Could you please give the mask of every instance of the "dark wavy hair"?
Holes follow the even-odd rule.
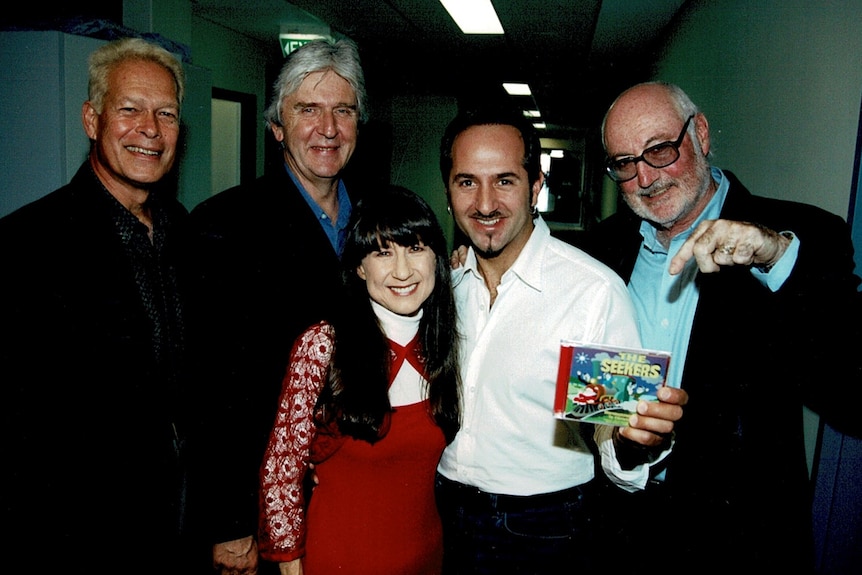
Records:
[[[541,174],[541,141],[531,121],[519,111],[507,105],[497,104],[485,105],[461,109],[447,126],[441,139],[440,147],[439,166],[443,183],[448,191],[448,183],[453,163],[452,150],[455,139],[462,133],[473,126],[494,125],[510,125],[519,131],[524,142],[524,156],[522,164],[527,173],[530,186],[538,180]]]
[[[426,369],[430,414],[445,435],[447,443],[452,440],[460,425],[458,351],[456,316],[447,245],[443,232],[433,211],[424,199],[408,189],[398,186],[389,186],[365,195],[354,209],[350,231],[342,257],[343,296],[331,320],[335,333],[335,344],[328,380],[317,403],[316,422],[323,427],[337,425],[340,433],[373,443],[385,436],[392,407],[388,398],[390,354],[387,338],[373,310],[365,281],[358,276],[357,269],[366,255],[392,244],[408,247],[421,243],[430,248],[436,256],[434,289],[422,305],[423,313],[419,327],[419,341]]]

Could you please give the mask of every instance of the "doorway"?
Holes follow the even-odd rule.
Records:
[[[211,147],[211,195],[254,179],[256,175],[256,103],[254,95],[217,88],[212,88]]]

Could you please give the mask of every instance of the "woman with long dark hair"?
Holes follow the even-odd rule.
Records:
[[[356,207],[352,226],[342,258],[344,295],[330,318],[309,328],[296,340],[283,386],[279,409],[262,467],[260,546],[263,559],[278,562],[282,574],[329,575],[333,573],[429,575],[441,572],[442,534],[434,497],[434,475],[439,456],[459,428],[459,391],[457,330],[447,246],[438,221],[428,204],[414,192],[392,186],[366,196]],[[317,482],[310,500],[306,501],[308,463],[313,463]]]

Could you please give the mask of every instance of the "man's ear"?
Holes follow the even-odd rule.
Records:
[[[97,139],[99,116],[95,109],[89,101],[85,101],[82,107],[82,124],[85,132],[90,140],[94,140]]]
[[[533,184],[531,188],[531,198],[530,202],[531,208],[536,208],[538,201],[539,195],[545,180],[545,176],[544,172],[540,171],[539,177]]]
[[[285,136],[283,127],[279,125],[274,124],[270,124],[270,129],[275,139],[280,145],[283,150],[284,147],[284,140]]]
[[[364,266],[360,265],[356,268],[356,272],[358,276],[358,277],[364,281],[367,280],[367,275],[365,269],[364,271]]]
[[[695,123],[696,133],[704,156],[708,155],[710,148],[710,138],[708,122],[706,116],[702,113],[698,113],[694,118]]]

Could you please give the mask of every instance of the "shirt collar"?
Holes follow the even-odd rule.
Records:
[[[337,189],[339,212],[336,224],[340,228],[346,227],[349,220],[352,207],[343,179],[339,179]],[[317,218],[321,220],[324,216],[328,217],[320,206],[306,190],[285,162],[285,170]]]
[[[143,223],[110,192],[102,181],[98,177],[89,162],[87,162],[90,175],[102,191],[102,196],[111,215],[113,224],[122,242],[128,245],[136,238],[146,238],[146,242],[150,244],[148,227]],[[152,244],[160,249],[164,243],[165,229],[169,223],[167,213],[161,209],[158,193],[154,190],[148,194],[146,202],[149,209],[153,228],[153,235]]]
[[[542,267],[544,256],[544,252],[551,238],[550,229],[540,215],[533,220],[534,227],[527,242],[511,267],[503,275],[503,280],[511,274],[519,278],[525,283],[538,291],[542,291]],[[469,274],[481,281],[485,281],[478,270],[477,259],[472,245],[468,250],[465,264],[453,271],[452,275],[453,287],[457,285]]]
[[[709,219],[718,219],[725,201],[729,187],[729,181],[719,168],[711,167],[711,175],[718,185],[716,192],[710,200],[706,207],[688,229],[673,238],[671,244],[682,242],[689,237],[693,230],[703,221]],[[647,221],[642,219],[640,227],[644,247],[655,253],[669,253],[658,240],[656,228]]]

